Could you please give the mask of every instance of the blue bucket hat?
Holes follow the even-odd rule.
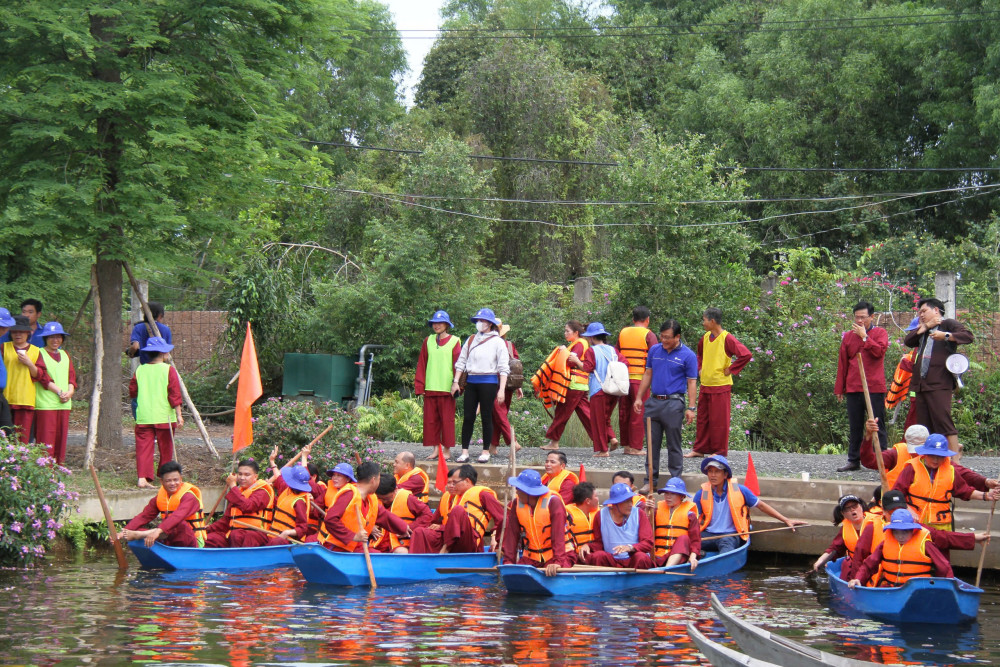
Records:
[[[281,469],[281,476],[288,486],[297,491],[306,492],[311,490],[310,481],[310,475],[308,469],[300,465],[288,466]]]
[[[148,338],[147,342],[145,347],[141,348],[141,351],[148,352],[154,352],[169,353],[174,347],[174,346],[161,337],[152,336]]]
[[[729,462],[725,456],[715,454],[707,457],[702,461],[700,468],[703,473],[707,473],[707,467],[717,467],[725,470],[730,479],[733,475]]]
[[[632,499],[636,494],[626,483],[616,483],[611,487],[610,492],[609,499],[604,502],[603,505],[613,505]]]
[[[352,466],[347,463],[341,463],[336,465],[333,469],[327,471],[330,477],[334,473],[338,473],[348,478],[352,482],[356,482],[356,480]]]
[[[469,319],[474,323],[479,320],[485,320],[499,327],[501,323],[496,317],[493,310],[487,308],[482,308],[473,316]]]
[[[928,455],[950,457],[956,455],[956,452],[949,450],[948,441],[944,435],[934,433],[929,435],[923,444],[915,448],[914,452],[919,455]]]
[[[884,527],[883,530],[907,530],[920,529],[923,527],[917,523],[909,509],[901,508],[892,512],[891,519]]]
[[[445,323],[449,325],[449,327],[454,327],[449,315],[446,311],[442,310],[437,310],[427,322],[429,326],[435,323]]]
[[[14,326],[15,322],[9,311],[5,308],[0,308],[0,327],[10,327]]]
[[[584,337],[591,337],[601,335],[611,335],[604,328],[600,322],[592,322],[588,324],[587,328],[583,334],[580,334]]]
[[[536,470],[530,469],[525,469],[515,477],[509,477],[508,480],[509,485],[531,496],[541,496],[546,494],[550,489],[542,483],[540,474]]]
[[[686,486],[680,477],[671,477],[663,487],[658,490],[658,493],[672,493],[689,497],[692,495],[687,492]]]
[[[68,336],[59,322],[52,321],[45,324],[42,328],[42,337],[47,338],[48,336],[57,335]]]
[[[916,330],[919,326],[919,317],[914,317],[906,328],[905,331],[911,331]]]

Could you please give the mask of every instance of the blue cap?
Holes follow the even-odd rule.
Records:
[[[705,458],[702,462],[700,468],[703,473],[707,473],[707,467],[715,467],[724,469],[730,478],[733,476],[731,468],[726,457],[721,455],[714,454]]]
[[[911,331],[916,330],[919,326],[919,317],[914,317],[906,328],[905,331]]]
[[[934,433],[929,435],[923,444],[915,448],[914,452],[919,455],[928,455],[948,457],[954,456],[958,453],[949,449],[948,440],[944,435]]]
[[[14,325],[15,321],[8,310],[5,308],[0,308],[0,327],[10,327]]]
[[[530,469],[525,469],[515,477],[509,477],[508,480],[509,485],[531,496],[541,496],[549,492],[549,488],[542,483],[540,474],[536,470]]]
[[[288,486],[296,491],[306,492],[311,490],[310,481],[310,475],[308,469],[300,465],[288,466],[281,469],[281,476]]]
[[[501,323],[496,317],[493,311],[488,308],[482,308],[473,316],[469,319],[474,323],[478,320],[485,320],[499,327]]]
[[[52,321],[45,324],[42,328],[42,337],[45,338],[49,336],[56,335],[68,336],[59,322]]]
[[[680,477],[671,477],[663,487],[658,490],[659,493],[672,493],[689,497],[692,495],[687,492],[686,486]]]
[[[591,337],[601,335],[610,335],[604,328],[600,322],[593,322],[588,324],[587,328],[583,334],[580,334],[585,337]]]
[[[147,342],[145,347],[141,348],[141,351],[146,352],[154,352],[169,353],[174,347],[174,346],[161,337],[152,336],[148,338]]]
[[[352,466],[347,463],[339,463],[331,470],[327,470],[328,474],[332,476],[333,473],[338,473],[348,478],[352,482],[356,482],[356,480]]]
[[[603,505],[614,505],[631,499],[636,495],[629,485],[624,483],[615,483],[610,490],[609,499],[604,502]]]
[[[427,321],[428,325],[432,325],[434,323],[445,323],[449,325],[449,327],[454,327],[449,315],[446,311],[442,310],[438,310],[433,314],[431,318]]]
[[[917,523],[909,509],[903,508],[892,511],[891,520],[883,526],[883,530],[907,530],[920,529],[924,527]]]

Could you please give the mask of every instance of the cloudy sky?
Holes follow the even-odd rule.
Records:
[[[444,0],[382,0],[389,8],[395,18],[396,27],[401,30],[412,29],[432,29],[438,27],[441,21],[439,11]],[[411,105],[416,84],[419,79],[423,60],[435,41],[428,39],[406,39],[407,33],[404,33],[403,45],[407,49],[409,70],[403,80],[406,105]],[[421,36],[429,36],[429,33],[422,33]]]

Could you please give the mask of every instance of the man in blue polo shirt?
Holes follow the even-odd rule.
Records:
[[[668,470],[671,477],[679,477],[683,470],[683,456],[681,435],[684,422],[691,424],[695,420],[696,383],[698,372],[697,355],[681,342],[681,326],[675,319],[669,319],[660,326],[660,342],[649,349],[646,360],[646,365],[637,396],[642,397],[648,389],[651,393],[643,406],[641,398],[636,398],[633,407],[634,412],[641,413],[645,407],[645,417],[651,421],[649,446],[652,452],[653,474],[652,488],[658,488],[661,446],[663,434],[667,434]],[[643,494],[649,493],[648,471],[644,485],[639,492]]]

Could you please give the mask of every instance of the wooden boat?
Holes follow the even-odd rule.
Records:
[[[787,667],[883,667],[878,663],[850,659],[824,652],[762,629],[738,618],[729,612],[714,593],[711,593],[711,606],[725,626],[730,636],[746,654]]]
[[[186,570],[219,570],[264,569],[286,566],[294,566],[288,546],[271,546],[236,548],[204,548],[172,547],[157,543],[147,548],[142,540],[133,540],[127,543],[143,569]]]
[[[622,591],[636,588],[660,586],[670,583],[723,577],[739,570],[746,564],[749,542],[732,551],[712,555],[699,562],[692,576],[670,576],[671,572],[686,574],[691,572],[689,565],[683,564],[666,568],[657,568],[643,572],[565,572],[549,576],[537,568],[525,565],[503,565],[499,567],[500,576],[509,593],[516,594],[551,596],[566,595],[588,595]]]
[[[495,553],[398,554],[371,553],[371,560],[377,586],[409,584],[424,581],[471,577],[495,576],[495,573],[439,573],[438,568],[463,568],[488,569],[496,564],[497,557]],[[333,552],[318,544],[293,545],[290,549],[292,559],[308,583],[342,586],[370,586],[370,581],[364,554]]]
[[[779,667],[779,665],[745,655],[735,650],[713,641],[704,636],[695,626],[693,622],[688,622],[686,626],[688,635],[708,662],[715,667]]]
[[[893,588],[875,588],[859,586],[852,590],[839,575],[844,558],[825,565],[832,595],[850,609],[877,619],[897,623],[959,624],[974,621],[977,617],[980,599],[983,590],[955,578],[921,577],[911,579],[902,586]]]

